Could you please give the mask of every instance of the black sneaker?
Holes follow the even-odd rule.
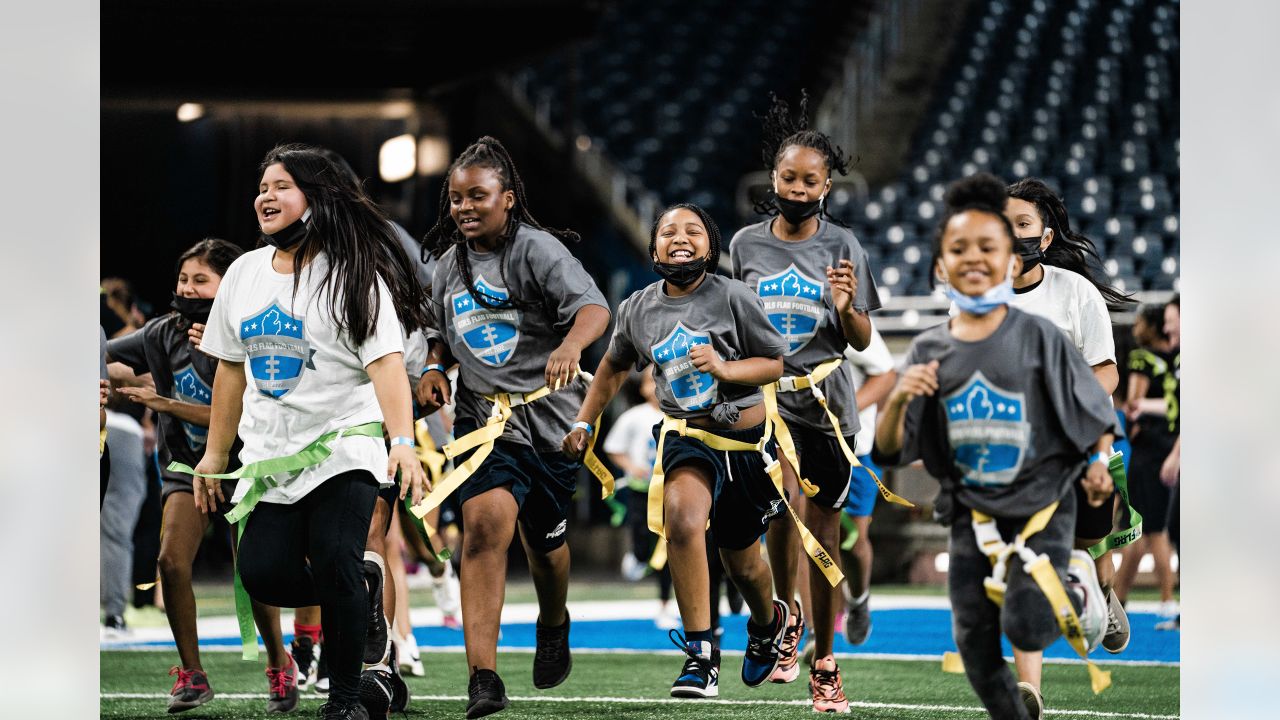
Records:
[[[489,715],[502,710],[508,706],[509,700],[506,695],[504,685],[497,673],[492,669],[474,669],[469,681],[468,692],[469,699],[465,716],[469,720]]]
[[[296,636],[290,647],[292,656],[296,664],[297,670],[297,685],[300,690],[305,690],[315,678],[315,662],[316,664],[314,641],[310,636]]]
[[[569,634],[570,622],[566,612],[566,619],[563,625],[556,627],[545,626],[539,620],[536,624],[536,648],[533,665],[533,682],[536,689],[548,689],[561,684],[569,676],[572,666],[572,661],[569,644]]]
[[[323,720],[372,720],[364,707],[359,703],[345,703],[334,700],[330,700],[320,707],[320,715]]]
[[[845,638],[852,645],[862,645],[867,639],[871,631],[872,625],[869,609],[869,593],[866,593],[860,602],[849,600],[845,620]]]
[[[359,685],[359,695],[360,703],[367,711],[370,718],[384,719],[389,717],[391,707],[395,694],[392,681],[392,674],[383,670],[363,670],[360,676]]]
[[[385,663],[389,652],[389,638],[386,618],[383,609],[383,589],[385,581],[385,564],[379,555],[371,551],[366,551],[364,555],[364,572],[368,589],[368,613],[366,641],[363,661],[366,667]]]
[[[327,659],[323,649],[323,641],[319,646],[318,659],[316,665],[316,680],[314,684],[314,688],[317,693],[323,695],[327,695],[330,690],[330,680],[327,665]]]
[[[773,603],[774,617],[771,623],[764,627],[756,626],[749,618],[747,624],[748,642],[744,655],[741,676],[744,683],[749,687],[756,687],[767,681],[778,665],[780,658],[780,647],[788,624],[790,612],[787,603],[775,599]]]
[[[674,629],[669,631],[669,639],[686,654],[687,658],[679,675],[670,689],[670,696],[681,698],[710,698],[718,696],[718,677],[720,666],[720,650],[711,643],[704,641],[689,641]]]

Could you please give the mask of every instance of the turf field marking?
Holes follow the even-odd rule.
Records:
[[[671,698],[522,696],[513,696],[509,699],[514,702],[571,703],[603,703],[645,705],[684,705],[707,704],[733,706],[786,706],[807,707],[811,705],[811,700],[744,700],[710,699],[694,700]],[[887,709],[953,713],[960,712],[983,715],[987,712],[983,708],[968,706],[910,704],[851,701],[849,706],[867,709]],[[1178,720],[1179,716],[1173,715],[1134,713],[1111,713],[1098,711],[1054,709],[1051,713],[1056,716],[1115,718],[1138,720]],[[100,699],[162,699],[170,697],[165,693],[100,693]],[[412,695],[411,700],[424,701],[465,702],[469,697],[461,695]],[[260,693],[220,694],[216,697],[223,699],[242,700],[261,700],[265,696]]]

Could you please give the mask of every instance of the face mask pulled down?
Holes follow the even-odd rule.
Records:
[[[300,244],[305,238],[310,228],[308,223],[312,210],[308,207],[299,219],[274,234],[261,233],[263,240],[267,243],[281,250],[288,251]]]
[[[698,280],[706,270],[707,262],[707,256],[684,263],[665,263],[654,260],[652,266],[654,272],[677,288],[684,289]]]
[[[207,323],[213,302],[213,298],[191,298],[182,296],[175,293],[169,307],[175,310],[186,320],[193,323]]]
[[[1014,298],[1013,283],[1013,273],[1014,261],[1011,257],[1005,279],[1001,282],[978,296],[970,296],[960,292],[948,282],[944,290],[948,298],[953,301],[959,311],[973,315],[982,316],[1001,306],[1010,304]]]

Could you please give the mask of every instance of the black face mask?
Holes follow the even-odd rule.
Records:
[[[170,307],[177,311],[189,322],[202,324],[207,322],[213,302],[213,298],[188,298],[175,293]]]
[[[779,196],[775,193],[775,202],[782,217],[793,226],[797,226],[807,219],[819,213],[822,208],[823,198],[810,202],[795,201]]]
[[[1015,238],[1015,248],[1022,260],[1023,264],[1022,273],[1024,274],[1040,264],[1044,258],[1044,252],[1039,248],[1042,241],[1042,237],[1030,237],[1028,238]]]
[[[305,238],[310,227],[308,223],[311,213],[309,207],[299,219],[274,234],[260,233],[265,242],[281,250],[288,251],[300,244]]]
[[[705,271],[707,264],[707,256],[685,263],[663,263],[655,260],[652,264],[653,270],[665,280],[680,289],[684,289],[699,279]]]

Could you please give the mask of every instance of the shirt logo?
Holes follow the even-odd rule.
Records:
[[[718,383],[710,374],[698,371],[688,357],[690,349],[698,345],[710,345],[709,333],[693,331],[678,322],[675,328],[662,340],[651,348],[653,358],[679,406],[686,411],[702,410],[711,406],[716,396]]]
[[[974,486],[1004,486],[1012,483],[1020,470],[1030,440],[1031,430],[1024,414],[1025,394],[1007,391],[994,385],[980,372],[975,372],[963,389],[945,398],[949,440],[954,454],[954,463],[962,471],[964,484]]]
[[[757,291],[763,301],[770,323],[781,333],[788,343],[787,355],[792,355],[805,346],[814,336],[823,323],[825,316],[822,284],[800,272],[793,263],[780,273],[762,278],[757,282]]]
[[[189,363],[174,374],[173,396],[175,400],[194,404],[211,405],[211,387],[201,379],[194,369],[193,365]],[[198,451],[204,447],[207,441],[208,428],[183,421],[181,424],[185,434],[187,443],[191,450]]]
[[[509,361],[519,340],[519,325],[521,321],[521,312],[515,308],[498,310],[487,308],[477,302],[472,294],[465,289],[451,296],[454,315],[453,320],[455,330],[466,346],[481,361],[491,367],[501,367]],[[490,303],[509,299],[507,288],[498,287],[486,281],[482,275],[473,282],[477,292],[487,295]]]
[[[240,324],[240,338],[245,347],[255,385],[262,394],[279,399],[297,387],[305,368],[315,366],[309,362],[314,353],[304,334],[303,319],[291,315],[272,302],[265,308],[242,320]]]

